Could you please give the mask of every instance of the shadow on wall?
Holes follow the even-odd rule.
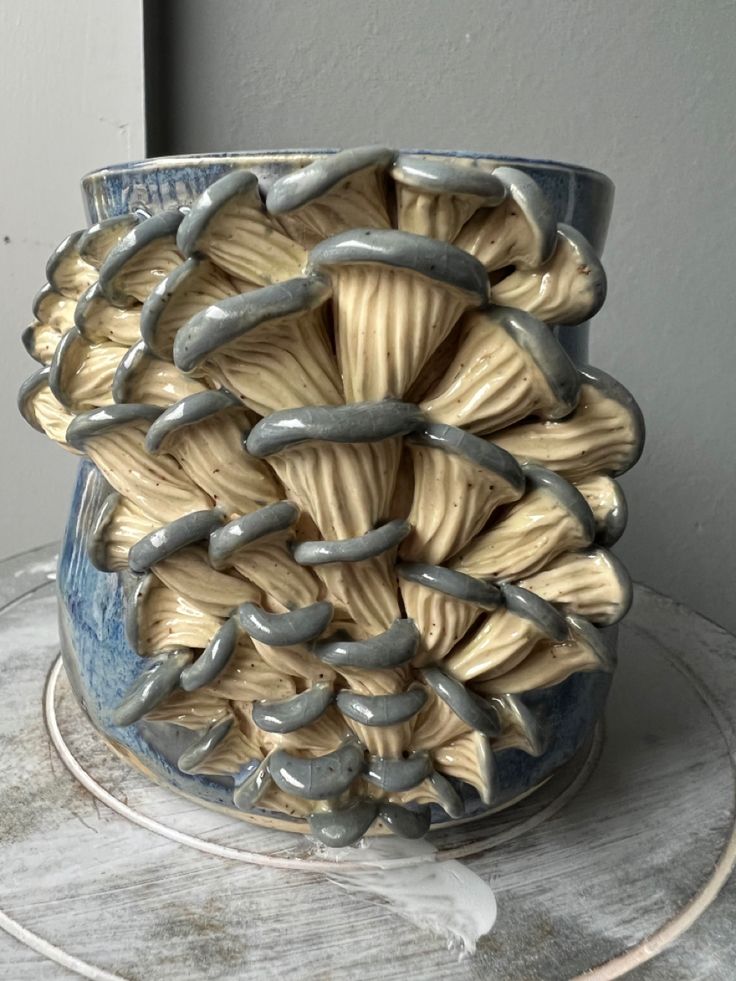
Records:
[[[149,92],[149,148],[154,153],[383,142],[395,146],[454,147],[577,161],[609,173],[618,187],[606,258],[611,293],[592,331],[592,360],[619,378],[639,399],[648,420],[649,447],[637,470],[623,481],[630,499],[631,525],[620,551],[635,576],[736,630],[736,614],[728,594],[736,576],[736,557],[725,529],[734,525],[733,468],[736,446],[732,420],[736,415],[730,257],[736,234],[736,215],[722,204],[734,196],[732,100],[736,82],[731,40],[736,30],[735,6],[660,0],[644,5],[631,3],[559,5],[458,0],[452,7],[425,0],[407,0],[399,6],[361,0],[316,0],[308,5],[221,0],[216,9],[190,0],[147,4]],[[687,148],[687,172],[698,172],[683,194],[683,148]]]

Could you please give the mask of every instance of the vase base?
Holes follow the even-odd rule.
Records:
[[[279,855],[284,853],[284,841],[278,833],[288,833],[287,846],[293,846],[294,834],[309,835],[307,821],[286,815],[244,812],[193,796],[164,781],[126,747],[95,728],[75,699],[60,658],[50,672],[46,692],[46,721],[51,739],[65,764],[79,782],[98,799],[136,823],[142,824],[168,837],[180,838],[176,827],[155,821],[156,828],[151,828],[151,820],[129,809],[124,792],[117,792],[118,782],[111,784],[106,779],[112,753],[156,784],[197,806],[276,833],[272,847]],[[431,838],[439,850],[466,855],[482,852],[498,842],[517,837],[559,811],[585,783],[595,766],[603,746],[603,727],[599,723],[591,736],[569,761],[540,783],[498,807],[458,819],[437,822],[432,825]],[[236,849],[256,864],[269,864],[270,849],[264,852]],[[310,861],[311,843],[305,841],[300,854],[293,855],[293,861]],[[368,834],[380,835],[389,833],[379,822]],[[208,850],[203,839],[197,847]]]

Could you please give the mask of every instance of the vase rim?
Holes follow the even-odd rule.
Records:
[[[81,178],[83,186],[111,176],[124,174],[132,171],[151,172],[161,169],[205,167],[217,162],[229,163],[235,166],[254,166],[304,158],[305,165],[317,158],[339,152],[339,148],[285,148],[287,149],[211,152],[165,155],[106,165],[90,171]],[[398,149],[397,153],[453,158],[478,159],[496,161],[501,165],[507,166],[516,164],[537,169],[555,170],[584,175],[590,179],[597,180],[613,188],[613,181],[604,173],[583,165],[542,158],[497,154],[491,152],[449,149],[410,149]]]

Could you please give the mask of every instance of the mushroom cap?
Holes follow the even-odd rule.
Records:
[[[190,257],[198,251],[200,241],[210,222],[220,209],[238,195],[252,196],[255,202],[259,202],[258,179],[254,173],[246,170],[235,170],[212,183],[195,201],[179,226],[177,234],[177,247],[184,257]]]
[[[205,761],[229,733],[235,720],[232,715],[227,715],[218,721],[194,738],[187,748],[180,756],[177,763],[178,768],[185,772],[190,772]]]
[[[104,534],[114,514],[122,499],[118,492],[113,491],[104,498],[95,514],[91,530],[87,542],[87,554],[93,566],[102,572],[111,572],[105,561],[105,555]]]
[[[129,553],[129,566],[132,572],[140,574],[146,572],[155,565],[170,557],[182,549],[200,541],[206,540],[213,531],[222,525],[225,515],[219,508],[211,508],[186,514],[147,534],[131,547]]]
[[[633,467],[640,457],[643,450],[646,438],[646,429],[644,417],[638,404],[632,395],[624,385],[601,369],[590,365],[586,365],[579,368],[582,383],[591,385],[605,396],[619,403],[629,412],[635,432],[635,441],[631,456],[627,459],[625,469]]]
[[[249,810],[255,806],[260,799],[273,783],[271,776],[268,770],[269,756],[259,761],[255,759],[246,764],[235,778],[235,786],[233,792],[233,802],[236,807],[242,810]]]
[[[145,443],[147,451],[154,454],[160,452],[169,436],[180,429],[196,424],[222,411],[237,408],[242,408],[242,404],[235,395],[225,389],[219,389],[193,393],[183,398],[160,412],[147,432]]]
[[[387,791],[393,793],[409,790],[416,786],[429,776],[433,768],[429,753],[420,751],[412,753],[409,757],[390,758],[371,756],[368,760],[365,777],[369,781]]]
[[[503,328],[519,347],[531,357],[537,369],[541,372],[558,403],[557,408],[550,411],[549,418],[561,418],[573,411],[578,402],[580,387],[580,379],[577,369],[564,349],[547,325],[530,314],[520,309],[499,306],[489,308],[489,314],[500,323]]]
[[[360,724],[371,727],[387,727],[401,724],[414,717],[426,701],[427,693],[422,687],[414,686],[402,692],[372,695],[355,692],[349,689],[343,689],[337,693],[337,707],[344,716]]]
[[[45,272],[48,284],[55,290],[60,290],[59,277],[64,265],[70,260],[75,261],[79,256],[79,245],[84,233],[82,230],[77,230],[65,237],[54,250],[47,261]]]
[[[431,786],[436,796],[437,801],[451,819],[457,819],[463,817],[465,813],[465,803],[458,792],[448,778],[436,771],[434,771],[428,779]]]
[[[384,631],[367,639],[355,640],[349,637],[334,635],[313,645],[313,651],[319,659],[332,666],[338,667],[345,666],[368,670],[398,667],[410,661],[416,653],[420,639],[420,634],[413,619],[397,619]]]
[[[44,365],[35,371],[23,381],[18,391],[17,404],[19,411],[26,422],[33,428],[40,432],[44,431],[42,427],[31,410],[30,405],[32,399],[39,390],[48,386],[50,371],[50,365]]]
[[[127,691],[123,699],[113,712],[112,721],[114,725],[125,727],[136,722],[166,699],[176,689],[182,671],[192,660],[192,651],[184,648],[165,652],[148,660],[146,666]]]
[[[585,499],[578,489],[558,474],[541,466],[526,463],[521,465],[529,489],[549,492],[559,504],[578,521],[584,536],[590,543],[595,539],[595,520],[590,507]]]
[[[587,320],[593,317],[600,309],[605,301],[607,293],[607,277],[597,252],[585,236],[572,226],[560,222],[557,227],[557,235],[567,242],[575,258],[578,268],[584,267],[586,271],[586,292],[590,300],[583,319]],[[571,325],[582,322],[579,316],[577,320],[565,322]]]
[[[324,632],[332,617],[333,607],[330,602],[322,601],[284,613],[269,613],[255,603],[247,602],[240,605],[237,612],[238,620],[242,629],[252,638],[264,644],[275,647],[298,645],[313,640]]]
[[[519,749],[531,756],[538,757],[544,753],[549,743],[549,734],[548,729],[525,703],[520,695],[516,694],[493,695],[489,700],[497,709],[501,723],[503,735],[508,729],[524,742],[523,746],[515,742],[513,748]]]
[[[344,150],[320,158],[303,168],[287,174],[275,181],[269,190],[266,199],[266,208],[272,214],[277,215],[295,211],[318,199],[348,178],[364,170],[378,168],[383,169],[389,166],[394,156],[394,151],[380,146],[367,146]]]
[[[152,423],[163,411],[161,407],[140,403],[127,403],[123,404],[113,404],[81,413],[74,418],[67,429],[66,439],[69,444],[82,451],[88,440],[128,425],[140,422]]]
[[[524,172],[512,167],[502,166],[496,168],[493,173],[506,186],[507,196],[524,215],[533,234],[533,248],[534,254],[532,267],[541,265],[549,259],[554,251],[556,243],[557,224],[552,208],[546,196],[533,178]]]
[[[348,740],[331,753],[315,757],[307,758],[294,755],[282,749],[275,750],[268,758],[268,770],[275,783],[281,790],[308,799],[324,800],[337,797],[349,788],[353,781],[360,775],[364,768],[363,750],[355,740]]]
[[[99,266],[117,242],[138,224],[151,215],[139,211],[106,218],[93,224],[82,233],[78,242],[78,249],[80,257],[86,262],[94,266]]]
[[[431,823],[431,810],[428,804],[406,807],[390,801],[384,801],[379,808],[379,818],[390,831],[400,837],[411,839],[423,838],[429,830]]]
[[[359,841],[368,831],[379,813],[379,802],[371,798],[355,797],[345,804],[325,810],[314,811],[308,816],[310,834],[329,847],[347,847]]]
[[[162,280],[157,284],[147,297],[141,309],[140,320],[140,332],[143,339],[154,353],[164,357],[164,352],[158,347],[158,328],[160,319],[164,313],[170,300],[178,290],[184,288],[188,282],[194,279],[203,263],[207,261],[196,256],[192,256],[176,267]]]
[[[493,206],[500,204],[506,195],[506,186],[494,174],[477,166],[476,162],[469,166],[449,161],[411,154],[398,154],[390,173],[395,182],[435,194],[449,194],[479,198],[482,205]]]
[[[143,220],[129,231],[108,254],[99,270],[99,281],[101,291],[113,305],[126,306],[130,304],[133,298],[127,293],[121,280],[124,275],[127,264],[140,251],[154,242],[174,235],[183,219],[183,212],[177,209],[163,211]]]
[[[492,704],[467,688],[460,682],[435,666],[423,668],[421,674],[425,681],[459,718],[474,730],[488,736],[497,736],[500,731],[500,722],[497,710]]]
[[[219,628],[205,649],[195,661],[184,669],[180,678],[180,687],[185,691],[193,691],[216,680],[229,662],[237,647],[240,634],[240,627],[236,616],[232,616]]]
[[[241,549],[253,543],[281,532],[286,533],[294,526],[299,516],[299,508],[290,501],[284,500],[272,503],[247,514],[238,517],[212,532],[209,541],[209,558],[215,568],[220,568],[233,555]]]
[[[410,271],[458,290],[479,304],[486,302],[489,296],[489,284],[487,272],[478,260],[463,250],[449,243],[413,233],[390,229],[363,228],[346,231],[318,243],[310,252],[309,262],[311,269],[320,270],[346,264],[377,264]]]
[[[109,303],[102,290],[99,280],[97,280],[83,292],[77,301],[74,312],[74,323],[76,328],[83,337],[87,337],[87,319],[90,315],[94,315],[95,308]]]
[[[64,382],[65,370],[70,360],[74,358],[76,349],[78,354],[80,348],[86,347],[86,343],[76,325],[70,329],[60,338],[51,361],[48,381],[50,389],[55,397],[65,408],[70,409],[74,406],[69,398]]]
[[[316,722],[324,713],[336,698],[331,684],[324,682],[313,685],[305,690],[285,699],[260,701],[254,703],[252,711],[253,722],[261,730],[272,733],[289,733]]]
[[[501,603],[501,594],[497,586],[453,569],[422,563],[399,563],[396,567],[397,574],[402,579],[445,594],[466,603],[488,610],[495,610]]]
[[[533,622],[543,635],[556,642],[563,642],[568,637],[568,629],[564,616],[547,601],[531,591],[512,584],[501,584],[499,588],[501,592],[505,608],[514,615]]]
[[[181,371],[190,372],[211,354],[265,323],[309,312],[321,306],[330,294],[330,285],[324,277],[309,276],[295,278],[226,298],[215,304],[204,308],[179,329],[173,344],[174,362]]]
[[[398,545],[408,534],[411,529],[409,522],[401,519],[394,519],[357,537],[338,540],[303,541],[293,545],[292,552],[295,561],[302,565],[317,565],[341,562],[361,562],[378,556]]]
[[[112,380],[111,391],[114,402],[123,403],[127,401],[131,382],[137,371],[143,368],[147,359],[156,357],[146,344],[145,340],[141,339],[128,348],[118,364]]]
[[[379,402],[364,402],[338,406],[309,406],[277,411],[260,420],[249,433],[246,443],[248,452],[257,457],[266,457],[299,443],[310,441],[323,441],[343,443],[375,442],[407,434],[423,424],[425,418],[417,406],[395,399],[387,399]]]
[[[577,634],[589,647],[599,663],[601,671],[611,672],[615,669],[616,659],[615,650],[611,648],[602,630],[598,629],[585,618],[577,615],[569,614],[566,618],[573,634]]]
[[[622,536],[626,528],[628,520],[628,504],[623,490],[619,484],[611,478],[611,483],[614,497],[613,505],[606,515],[603,528],[598,531],[597,540],[603,545],[609,547],[616,543]]]
[[[42,322],[47,319],[47,305],[59,300],[70,300],[49,283],[46,283],[40,287],[33,298],[31,307],[33,315],[37,320]]]
[[[124,581],[125,598],[124,611],[124,627],[126,638],[130,647],[138,653],[138,649],[140,641],[140,627],[139,616],[141,608],[149,594],[158,581],[154,574],[149,572],[141,577],[135,577],[129,574]]]

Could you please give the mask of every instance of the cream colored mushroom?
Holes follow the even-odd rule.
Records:
[[[308,248],[320,241],[344,230],[360,227],[388,228],[391,224],[386,198],[384,173],[393,158],[393,151],[382,147],[370,146],[350,149],[321,157],[304,167],[287,174],[275,181],[269,190],[266,199],[266,208],[294,239]]]
[[[284,234],[280,226],[266,212],[261,199],[256,175],[248,171],[236,170],[214,182],[193,204],[180,228],[177,241],[179,249],[184,256],[205,255],[231,275],[259,286],[266,285],[300,275],[306,262],[306,254],[300,245]]]
[[[467,313],[459,327],[460,339],[454,356],[424,398],[420,406],[431,420],[465,428],[474,433],[491,433],[531,415],[547,419],[557,419],[567,416],[576,407],[580,389],[580,379],[577,371],[558,341],[543,323],[523,311],[502,307]]]
[[[347,401],[374,400],[404,395],[434,351],[448,335],[464,311],[481,305],[487,300],[489,290],[487,278],[481,264],[466,253],[446,243],[401,231],[363,228],[343,233],[320,243],[310,253],[310,268],[328,273],[332,281],[338,357]]]

